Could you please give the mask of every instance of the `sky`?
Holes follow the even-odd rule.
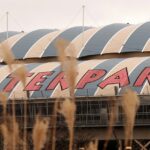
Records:
[[[85,4],[85,26],[94,26],[96,27],[114,23],[127,23],[136,24],[145,22],[150,20],[150,0],[0,0],[0,32],[6,30],[6,12],[9,12],[8,18],[9,30],[19,31],[22,30],[26,32],[38,29],[47,28],[52,29],[56,28],[58,29],[62,29],[74,26],[78,26],[82,25],[82,5]]]

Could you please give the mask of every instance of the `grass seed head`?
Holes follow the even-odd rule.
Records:
[[[7,97],[6,93],[2,92],[0,92],[0,100],[2,104],[4,111],[6,109],[7,101]]]
[[[67,41],[62,39],[58,39],[60,40],[57,40],[56,45],[55,44],[57,51],[58,49],[58,60],[60,61],[62,68],[62,69],[64,72],[66,77],[66,81],[68,82],[70,93],[70,95],[73,99],[74,97],[74,92],[76,79],[77,73],[77,62],[75,56],[75,49],[74,45]],[[66,53],[66,47],[68,46],[67,52],[69,53],[69,57],[67,57],[68,55]]]
[[[8,45],[0,45],[0,55],[1,59],[7,63],[10,70],[12,70],[12,65],[14,62],[14,56],[11,50]]]
[[[75,102],[69,99],[65,99],[61,106],[60,105],[60,109],[57,111],[60,113],[65,117],[65,120],[68,126],[69,132],[69,137],[70,135],[69,141],[70,139],[69,146],[69,150],[72,150],[73,141],[74,133],[74,127],[75,117],[76,107]]]
[[[26,67],[23,65],[20,66],[15,69],[13,73],[14,75],[15,76],[21,81],[24,87],[25,87],[26,82],[26,78],[27,72]]]
[[[123,96],[122,102],[122,106],[125,114],[125,140],[126,138],[125,143],[126,146],[129,141],[130,144],[133,136],[133,131],[135,119],[136,113],[138,108],[140,104],[139,98],[138,97],[136,93],[130,89],[127,89]]]
[[[61,113],[65,118],[65,120],[70,130],[71,127],[72,129],[72,127],[74,123],[75,117],[76,106],[74,102],[69,99],[65,99],[61,106],[59,110],[58,109],[59,113]]]
[[[5,123],[1,124],[1,127],[0,125],[1,129],[2,135],[4,139],[4,148],[5,146],[7,150],[11,150],[13,149],[15,150],[17,145],[17,143],[18,145],[20,141],[19,134],[19,127],[17,122],[13,120],[13,121],[12,123],[12,119],[9,117],[7,117],[7,119]],[[12,126],[13,123],[13,127]]]
[[[33,140],[34,150],[39,150],[43,148],[46,141],[48,127],[49,123],[48,119],[44,118],[39,118],[41,117],[37,116],[35,124],[33,130],[32,138]]]
[[[98,140],[93,140],[95,141],[91,141],[88,145],[86,149],[87,150],[97,150],[98,148]]]

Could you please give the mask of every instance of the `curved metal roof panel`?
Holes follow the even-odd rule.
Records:
[[[81,52],[83,47],[85,46],[83,45],[87,45],[86,44],[91,37],[100,29],[98,28],[92,28],[90,29],[89,29],[85,31],[80,34],[74,39],[72,40],[68,46],[67,45],[66,52],[67,56],[68,56],[71,54],[69,53],[70,47],[71,49],[73,44],[74,48],[74,54],[78,59],[80,52]]]
[[[72,27],[74,28],[70,28],[66,30],[57,36],[48,46],[45,50],[42,56],[43,57],[48,57],[57,56],[57,49],[55,48],[55,44],[57,40],[62,38],[63,39],[68,40],[66,41],[71,41],[75,38],[81,33],[83,32],[83,27]],[[84,31],[85,31],[90,28],[88,27],[84,27]]]
[[[0,42],[2,42],[7,39],[7,32],[1,32],[0,35]],[[10,37],[15,35],[21,32],[12,31],[8,31],[8,38],[10,38]]]
[[[113,25],[109,25],[101,29],[96,33],[93,36],[85,46],[80,55],[80,57],[88,56],[93,55],[99,55],[107,43],[111,38],[112,36],[118,32],[118,31],[127,26],[127,24],[111,24]]]
[[[147,41],[149,40],[150,36],[150,22],[146,22],[148,23],[144,23],[143,25],[136,29],[136,31],[132,34],[124,45],[121,51],[121,53],[128,52],[142,52],[143,49]]]
[[[123,44],[128,38],[131,33],[135,31],[134,30],[138,27],[135,25],[130,25],[122,29],[113,36],[105,46],[102,52],[100,53],[103,54],[116,53],[120,53],[121,48],[122,50]]]
[[[42,54],[43,53],[45,48],[54,38],[54,37],[58,35],[60,31],[54,31],[52,32],[51,32],[47,34],[41,38],[36,42],[32,45],[24,57],[24,59],[29,58],[40,58]]]
[[[39,29],[41,30],[37,30],[29,33],[20,39],[12,48],[12,50],[14,54],[16,59],[22,59],[28,51],[33,44],[42,37],[47,34],[55,30],[43,29]]]

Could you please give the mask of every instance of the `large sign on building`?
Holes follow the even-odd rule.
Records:
[[[122,93],[126,87],[130,87],[134,90],[139,94],[150,94],[150,66],[147,65],[150,59],[146,58],[135,58],[121,59],[117,59],[101,60],[92,60],[81,62],[78,65],[77,75],[76,79],[75,94],[77,96],[99,96],[103,95],[108,96],[116,94],[114,88],[117,87],[118,89],[118,94],[122,94]],[[10,98],[16,97],[14,98],[24,97],[27,90],[29,92],[31,97],[52,97],[69,96],[69,87],[65,75],[61,70],[60,64],[57,62],[49,62],[51,63],[37,64],[27,64],[26,66],[29,72],[28,72],[26,80],[26,85],[24,88],[18,78],[9,73],[6,65],[1,67],[2,72],[0,72],[1,77],[0,80],[0,87],[1,91],[7,92]]]

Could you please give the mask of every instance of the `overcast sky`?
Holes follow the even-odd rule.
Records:
[[[0,0],[0,31],[6,30],[6,16],[5,14],[8,10],[10,14],[9,17],[9,30],[20,30],[29,31],[42,28],[57,28],[61,29],[77,25],[82,25],[82,5],[84,0]],[[86,4],[85,17],[85,25],[96,26],[106,25],[108,24],[121,22],[119,23],[125,23],[129,22],[134,24],[149,21],[150,19],[150,0],[86,0],[84,3]]]

